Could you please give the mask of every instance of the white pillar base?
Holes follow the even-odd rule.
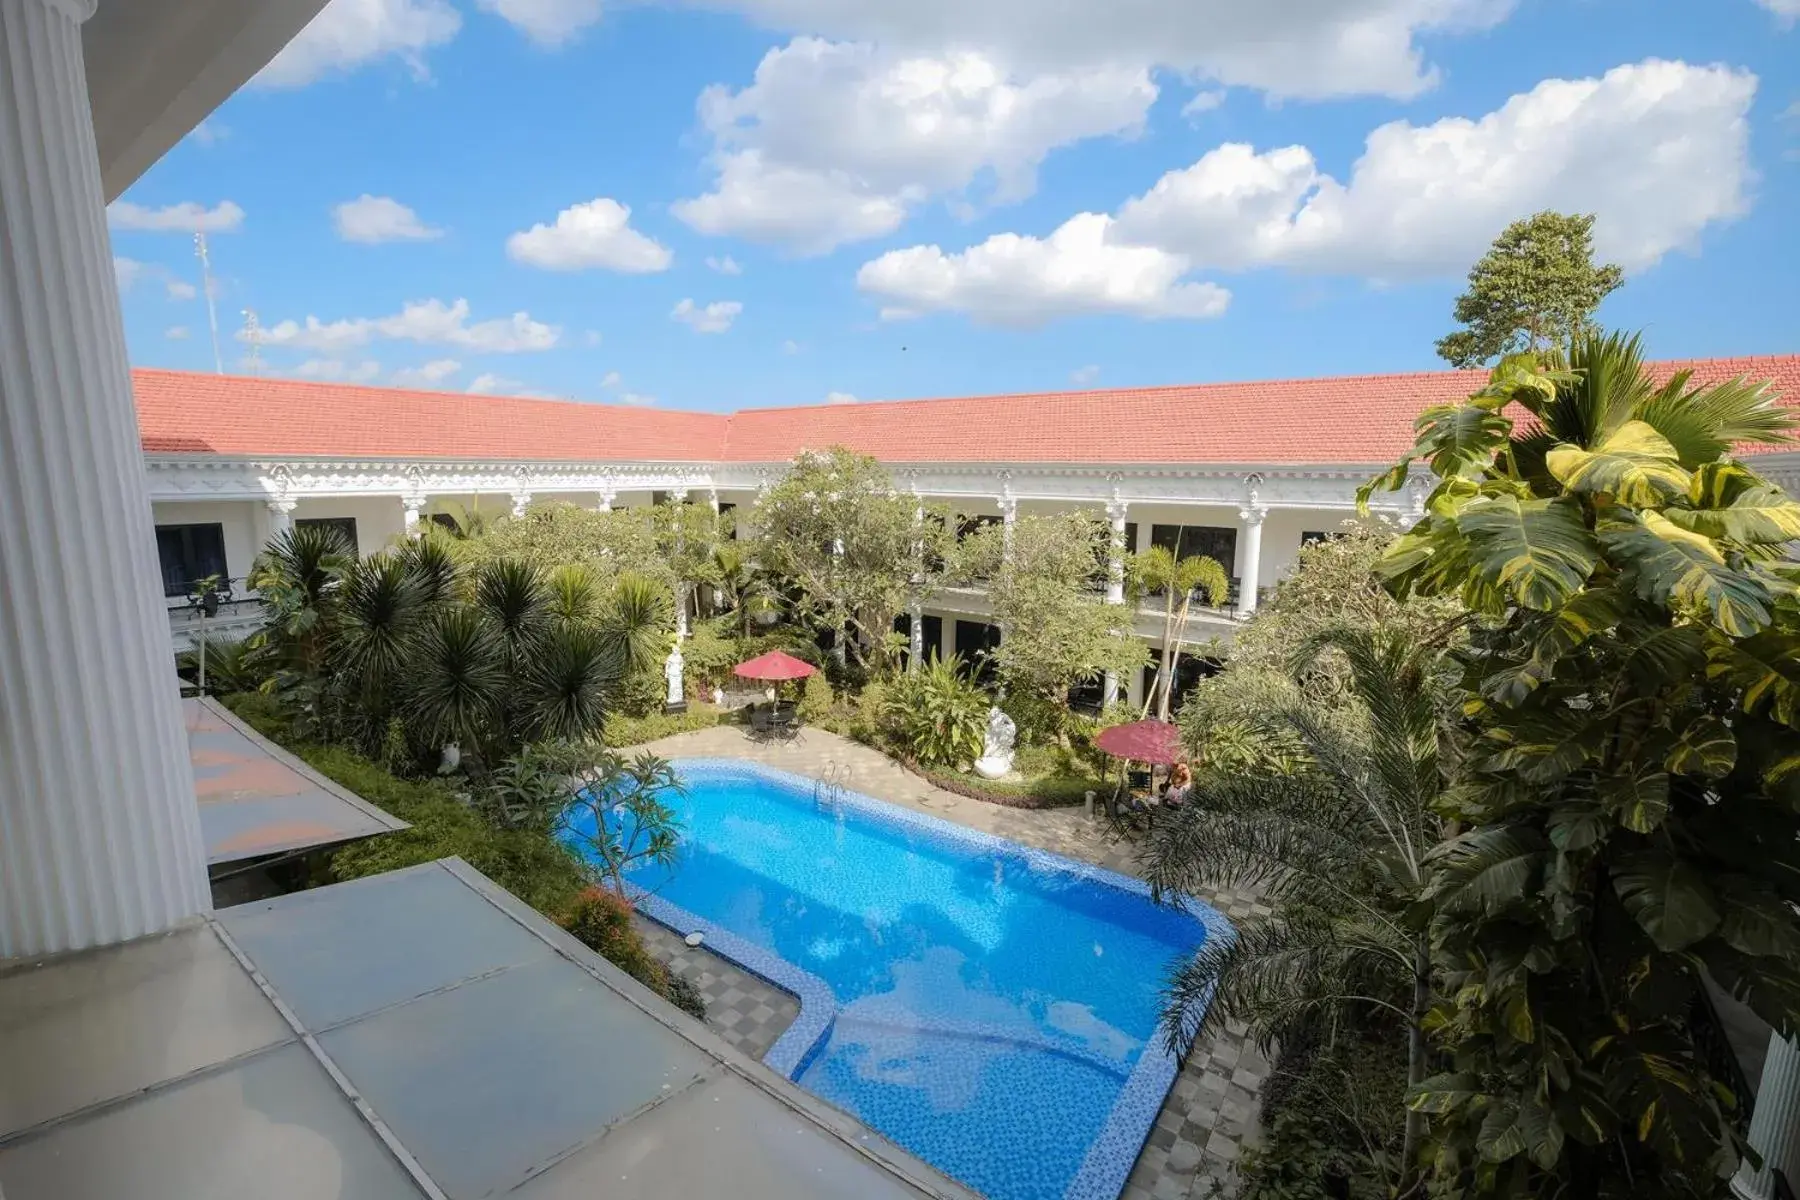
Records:
[[[1239,589],[1237,613],[1241,617],[1249,617],[1257,609],[1263,523],[1267,510],[1256,506],[1248,506],[1240,510]]]
[[[160,580],[86,83],[79,21],[92,13],[95,0],[0,0],[0,184],[0,786],[0,959],[32,957],[111,944],[167,930],[210,908],[205,858]]]
[[[1730,1184],[1732,1194],[1742,1200],[1772,1200],[1774,1193],[1773,1171],[1777,1168],[1791,1179],[1800,1167],[1800,1052],[1792,1042],[1772,1031],[1754,1106],[1747,1141],[1763,1158],[1762,1168],[1754,1168],[1746,1159]]]

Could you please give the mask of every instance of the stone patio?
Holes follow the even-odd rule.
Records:
[[[754,741],[739,727],[723,726],[670,737],[638,748],[666,757],[735,757],[763,763],[813,778],[829,778],[854,791],[1010,839],[1136,876],[1135,848],[1078,807],[1041,810],[1011,809],[955,795],[931,785],[873,749],[822,730],[806,730],[789,743]],[[1236,1030],[1198,1041],[1187,1057],[1122,1194],[1124,1200],[1205,1200],[1230,1193],[1236,1159],[1257,1132],[1257,1096],[1271,1069],[1267,1059]],[[761,1055],[779,1036],[798,1010],[794,999],[703,948],[689,948],[669,931],[645,921],[650,948],[673,970],[696,983],[708,1002],[707,1024],[748,1054]],[[1267,916],[1270,910],[1251,894],[1220,890],[1200,895],[1237,924]]]

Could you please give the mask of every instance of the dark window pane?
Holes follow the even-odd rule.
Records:
[[[724,536],[730,540],[737,540],[738,536],[737,524],[733,514],[737,506],[734,502],[719,502],[718,511],[721,519],[720,527],[724,532]]]
[[[345,542],[349,553],[358,553],[357,526],[355,518],[349,517],[324,517],[320,518],[304,518],[294,521],[297,528],[314,528],[337,531]]]
[[[199,580],[216,575],[223,578],[227,572],[221,523],[156,526],[159,563],[166,596],[188,595]]]
[[[955,653],[962,661],[965,668],[973,672],[975,680],[984,685],[992,683],[996,675],[996,668],[991,658],[991,651],[997,648],[1001,641],[999,627],[990,624],[957,619],[955,623]]]
[[[459,529],[456,518],[453,514],[445,512],[428,513],[428,519],[434,523],[450,531],[454,532]]]
[[[1301,539],[1301,547],[1322,543],[1336,535],[1323,531],[1303,531]]]
[[[1104,676],[1098,675],[1079,681],[1069,689],[1068,702],[1073,711],[1096,714],[1102,710],[1104,701]]]

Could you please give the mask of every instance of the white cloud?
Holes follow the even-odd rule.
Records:
[[[690,298],[684,298],[672,309],[671,318],[689,326],[699,333],[717,334],[726,332],[743,310],[743,304],[735,301],[718,301],[699,306]]]
[[[119,199],[108,207],[107,213],[110,226],[115,229],[129,231],[194,233],[199,232],[216,233],[233,232],[241,226],[245,213],[237,204],[227,199],[210,210],[192,201],[183,202],[158,208],[149,208]]]
[[[411,208],[389,197],[365,193],[356,199],[338,204],[332,210],[333,223],[338,236],[345,241],[372,244],[394,241],[432,240],[443,236],[445,230],[425,225]]]
[[[436,387],[461,371],[462,365],[459,361],[447,358],[429,361],[417,367],[399,369],[393,372],[390,380],[394,385],[402,387],[429,388]]]
[[[335,382],[368,383],[378,378],[381,372],[380,363],[372,360],[363,360],[354,363],[334,358],[307,359],[294,369],[293,373],[303,378]]]
[[[114,256],[113,263],[117,288],[122,293],[128,292],[146,272],[147,266],[141,262],[129,258]]]
[[[823,253],[843,243],[886,234],[899,226],[909,211],[934,195],[956,194],[990,180],[995,201],[1014,201],[1033,193],[1038,165],[1056,147],[1092,137],[1136,134],[1158,93],[1147,67],[1109,65],[1028,76],[1008,71],[999,60],[968,49],[903,57],[864,43],[836,43],[803,36],[764,55],[751,85],[736,92],[717,84],[703,92],[698,105],[702,123],[713,138],[716,178],[712,192],[673,205],[674,214],[701,232],[779,243],[799,253]]]
[[[614,389],[619,387],[623,381],[620,372],[614,370],[606,373],[600,381],[600,386],[607,389]]]
[[[1778,24],[1784,29],[1793,26],[1796,21],[1800,19],[1800,0],[1756,0],[1756,2],[1775,16]]]
[[[1070,373],[1070,382],[1082,386],[1090,385],[1096,381],[1101,373],[1099,365],[1090,364],[1080,367]]]
[[[1109,237],[1112,217],[1082,212],[1044,239],[1008,233],[996,235],[965,251],[949,255],[935,245],[892,251],[864,265],[857,274],[858,288],[891,302],[882,311],[883,319],[899,319],[933,311],[960,311],[985,324],[1027,327],[1071,315],[1113,313],[1148,318],[1206,319],[1224,314],[1230,293],[1211,282],[1183,282],[1190,265],[1184,257],[1151,247],[1121,245]]]
[[[602,0],[478,0],[479,7],[500,16],[515,26],[537,45],[548,48],[561,46],[601,18]]]
[[[254,84],[274,88],[303,86],[328,75],[350,71],[389,57],[398,58],[417,80],[430,77],[424,58],[426,51],[451,41],[461,29],[461,17],[448,0],[333,0],[254,78]]]
[[[547,270],[571,271],[597,268],[629,273],[652,273],[666,270],[672,264],[673,253],[657,241],[629,227],[630,208],[604,196],[560,211],[552,225],[536,224],[529,230],[512,234],[507,241],[507,254],[516,261]]]
[[[1155,65],[1228,85],[1255,88],[1280,96],[1318,98],[1358,94],[1410,97],[1432,86],[1438,75],[1420,50],[1421,35],[1478,31],[1495,25],[1511,11],[1513,0],[1296,0],[1247,3],[1241,0],[1059,0],[1049,8],[1040,0],[686,0],[698,6],[732,9],[779,30],[874,42],[905,52],[938,53],[944,46],[972,47],[1026,72],[1061,71],[1116,64]]]
[[[859,398],[851,393],[839,391],[830,391],[825,398],[825,404],[854,404],[859,402]]]
[[[742,267],[730,255],[720,256],[709,256],[704,260],[707,267],[720,274],[731,276],[737,276],[742,274]]]
[[[592,330],[587,330],[582,335],[583,344],[589,347],[596,347],[602,344],[604,339],[603,335],[600,331]]]
[[[1451,117],[1421,128],[1399,120],[1373,131],[1346,184],[1320,171],[1310,150],[1297,145],[1259,153],[1245,144],[1223,144],[1189,167],[1166,174],[1148,193],[1124,204],[1111,235],[1115,242],[1154,246],[1187,257],[1195,267],[1231,270],[1273,265],[1386,279],[1460,275],[1509,221],[1544,208],[1596,213],[1595,253],[1634,270],[1650,266],[1671,250],[1691,246],[1704,227],[1746,212],[1752,183],[1746,118],[1758,81],[1746,71],[1653,60],[1612,69],[1601,79],[1547,80],[1476,121]]]
[[[1222,89],[1207,89],[1197,93],[1181,108],[1181,115],[1193,122],[1206,113],[1213,111],[1222,106],[1226,98],[1226,92]]]
[[[624,405],[640,407],[654,406],[659,402],[655,396],[626,392],[617,396],[617,401]]]
[[[209,118],[202,121],[187,135],[201,146],[211,146],[229,137],[231,130],[221,122]]]
[[[302,322],[285,320],[261,330],[260,343],[270,346],[291,346],[331,355],[380,339],[403,340],[424,344],[454,345],[477,353],[509,353],[547,350],[558,344],[561,328],[534,321],[527,312],[470,324],[468,301],[459,298],[452,306],[435,299],[405,303],[398,314],[377,318],[355,317],[325,323],[310,315]]]
[[[784,341],[781,348],[783,353],[787,355],[796,355],[800,353],[802,348],[798,342],[791,339]]]
[[[507,394],[516,393],[527,386],[521,381],[508,378],[492,373],[483,373],[473,379],[466,390],[470,393],[483,394]]]
[[[165,332],[165,339],[174,341],[187,340],[190,336],[190,332],[188,328],[184,326],[171,326]]]
[[[194,299],[198,294],[198,290],[193,284],[176,277],[170,276],[164,279],[167,298],[172,301],[186,301]]]

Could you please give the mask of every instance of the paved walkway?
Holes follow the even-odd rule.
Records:
[[[640,748],[666,757],[738,757],[815,778],[833,777],[850,790],[1128,874],[1138,875],[1133,844],[1110,835],[1105,823],[1088,818],[1080,807],[1032,810],[1001,807],[940,790],[871,748],[821,730],[808,730],[788,744],[752,740],[740,727],[724,726],[669,737]],[[1228,1186],[1242,1146],[1255,1135],[1257,1095],[1271,1068],[1265,1058],[1239,1033],[1227,1033],[1197,1042],[1184,1063],[1127,1184],[1122,1200],[1211,1200],[1215,1181]],[[692,951],[669,935],[651,940],[652,949],[703,988],[734,996],[715,1011],[710,995],[708,1021],[730,1038],[729,1026],[758,1037],[770,1034],[770,1020],[751,1020],[743,1014],[770,1010],[783,994],[706,951]],[[1250,894],[1222,891],[1200,895],[1236,922],[1258,919],[1270,911]],[[778,1037],[787,1022],[781,1022],[769,1038]]]

